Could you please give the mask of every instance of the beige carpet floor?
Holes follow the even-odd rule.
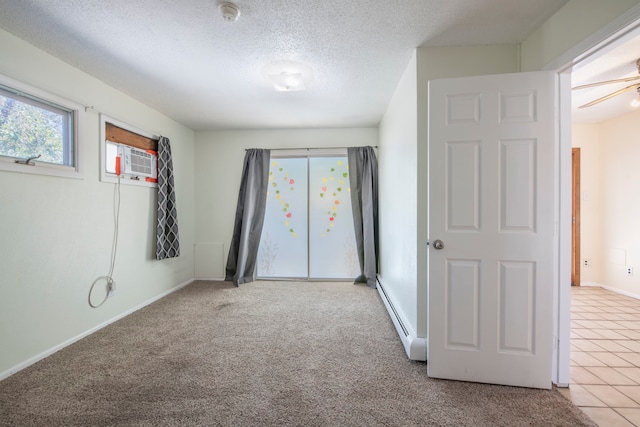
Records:
[[[348,283],[286,282],[256,282],[236,288],[225,282],[196,282],[72,345],[0,382],[0,426],[570,426],[593,425],[586,416],[555,390],[536,390],[430,379],[426,376],[426,363],[409,361],[376,290]]]

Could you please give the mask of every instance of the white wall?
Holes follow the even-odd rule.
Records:
[[[600,126],[596,124],[588,124],[584,123],[572,125],[572,146],[580,149],[580,190],[581,194],[580,207],[580,220],[581,234],[580,255],[581,261],[580,278],[581,282],[599,283],[602,276],[604,251],[600,243],[602,239],[601,233],[602,229],[601,225],[603,210],[603,178],[601,165],[603,144],[600,139]],[[584,266],[583,260],[588,259],[592,262],[589,266]]]
[[[417,61],[415,51],[390,102],[379,127],[380,139],[380,150],[379,187],[380,209],[379,225],[380,229],[380,273],[386,290],[407,327],[411,328],[413,335],[426,337],[424,327],[418,321],[418,289],[416,285],[418,258],[417,208],[418,198],[417,181],[418,167],[417,132],[418,128],[417,105]]]
[[[84,105],[90,105],[136,127],[169,137],[172,142],[182,254],[179,259],[155,261],[155,189],[122,185],[120,236],[114,275],[117,293],[99,309],[90,308],[87,301],[90,286],[97,277],[108,273],[112,238],[114,185],[99,182],[99,116],[92,112],[80,112],[79,150],[84,179],[72,179],[0,171],[0,358],[0,379],[68,342],[193,278],[194,206],[194,136],[192,131],[107,85],[41,51],[0,29],[0,73]]]
[[[581,239],[582,258],[592,256],[594,266],[590,268],[582,268],[583,281],[596,282],[624,293],[640,297],[640,205],[639,189],[640,177],[640,169],[637,164],[640,157],[640,144],[637,136],[640,132],[640,111],[636,111],[624,116],[594,125],[574,125],[574,141],[581,146],[581,155],[586,157],[581,166],[581,179],[588,182],[583,187],[583,191],[590,191],[588,209],[583,209],[582,217],[587,226],[582,228]],[[633,276],[626,275],[626,267],[633,267]]]
[[[196,244],[211,244],[222,248],[223,259],[217,257],[209,262],[221,262],[221,266],[216,266],[211,270],[223,272],[226,261],[233,230],[234,220],[245,152],[249,148],[285,148],[371,146],[378,146],[378,131],[374,128],[360,128],[356,129],[323,129],[202,131],[196,133],[195,166],[195,183],[196,205],[195,221],[196,233]],[[196,269],[206,269],[206,266],[196,266]]]
[[[536,30],[522,43],[521,54],[521,71],[534,71],[543,69],[547,65],[575,46],[580,45],[582,41],[598,31],[635,6],[640,5],[640,0],[617,0],[613,1],[593,0],[571,0]],[[586,50],[592,46],[585,46]]]
[[[428,190],[427,186],[428,168],[428,107],[428,81],[432,79],[515,72],[518,65],[518,47],[506,46],[467,46],[418,48],[409,63],[386,110],[380,125],[380,202],[382,207],[380,216],[381,240],[381,275],[401,318],[419,338],[427,338],[427,290]]]
[[[638,137],[640,133],[640,112],[635,112],[600,124],[601,161],[602,193],[602,214],[601,245],[604,251],[603,261],[602,283],[636,295],[640,296],[640,222],[640,199],[639,195],[640,171],[638,164],[640,157],[640,145]],[[626,267],[634,267],[634,275],[629,277],[626,273]]]

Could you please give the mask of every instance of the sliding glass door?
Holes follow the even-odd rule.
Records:
[[[351,204],[347,158],[346,157],[313,157],[309,159],[309,278],[344,278],[353,279],[358,276],[358,263]]]
[[[308,224],[308,185],[307,158],[272,158],[269,173],[269,186],[265,216],[258,256],[257,277],[266,277],[299,278],[308,276],[308,238],[307,234]]]
[[[264,225],[258,256],[258,278],[287,279],[354,279],[358,274],[358,262],[353,225],[350,195],[347,156],[272,157],[269,177],[270,181]]]

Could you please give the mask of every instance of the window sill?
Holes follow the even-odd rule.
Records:
[[[120,184],[127,185],[131,185],[143,187],[154,188],[158,187],[156,182],[148,182],[143,178],[139,178],[128,176],[122,175],[120,179]],[[117,175],[106,172],[101,176],[100,181],[108,183],[118,183],[118,179]]]
[[[83,175],[78,168],[71,166],[57,165],[34,161],[35,165],[30,165],[20,164],[15,162],[16,159],[4,156],[0,156],[0,171],[14,172],[30,174],[79,179],[83,179]]]

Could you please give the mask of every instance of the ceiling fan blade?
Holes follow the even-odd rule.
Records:
[[[627,91],[638,88],[640,85],[636,84],[632,84],[624,88],[611,93],[607,95],[590,102],[579,107],[580,108],[584,108],[589,107],[614,97]]]
[[[577,86],[572,88],[572,90],[576,90],[588,88],[603,85],[616,83],[627,82],[631,81],[638,80],[640,79],[640,75],[632,77],[631,77],[612,80],[604,81],[593,83]]]

